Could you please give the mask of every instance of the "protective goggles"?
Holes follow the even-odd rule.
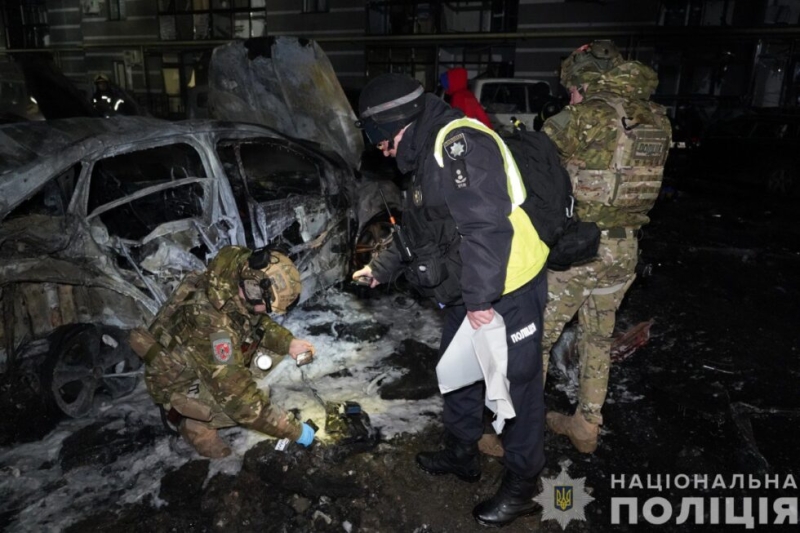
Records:
[[[406,124],[402,124],[398,121],[384,124],[377,124],[373,119],[357,120],[354,125],[364,131],[370,144],[377,145],[383,141],[387,141],[391,142],[400,130]]]
[[[387,140],[391,142],[400,130],[409,123],[417,113],[409,114],[409,109],[404,106],[416,100],[424,94],[424,88],[420,86],[408,94],[393,100],[366,109],[355,123],[356,127],[363,129],[370,143],[376,145]]]
[[[268,312],[272,312],[272,303],[274,300],[274,294],[272,288],[272,280],[268,277],[259,278],[253,277],[247,277],[240,280],[240,285],[247,303],[253,306],[265,304]]]

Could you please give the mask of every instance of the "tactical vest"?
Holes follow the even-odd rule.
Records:
[[[664,166],[667,157],[671,139],[670,132],[654,124],[635,123],[627,117],[623,106],[624,98],[606,95],[597,95],[586,100],[600,100],[610,105],[616,112],[619,120],[616,146],[609,170],[595,170],[581,169],[568,163],[567,168],[573,180],[574,196],[579,203],[595,203],[632,213],[645,213],[653,207],[660,191]]]
[[[497,133],[475,119],[461,118],[450,122],[438,131],[434,146],[434,157],[439,167],[444,169],[443,144],[448,134],[455,129],[465,127],[477,130],[490,136],[497,144],[502,157],[507,180],[508,193],[512,206],[511,212],[508,217],[513,227],[513,237],[507,266],[505,286],[503,294],[507,294],[523,286],[537,275],[544,266],[549,251],[545,243],[541,241],[527,214],[520,207],[526,198],[526,192],[522,177],[510,150]]]

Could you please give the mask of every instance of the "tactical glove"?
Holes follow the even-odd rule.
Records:
[[[314,440],[315,430],[312,426],[307,423],[303,423],[301,436],[296,440],[297,443],[302,445],[306,447],[310,446]]]

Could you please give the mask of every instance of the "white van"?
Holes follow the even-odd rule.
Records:
[[[523,123],[530,130],[534,130],[534,120],[545,104],[553,99],[550,86],[546,81],[531,79],[499,78],[472,79],[469,84],[470,88],[485,110],[489,117],[495,130],[499,133],[503,133],[512,131],[511,117],[515,117]]]

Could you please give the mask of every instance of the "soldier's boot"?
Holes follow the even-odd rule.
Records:
[[[496,527],[504,526],[509,524],[519,517],[536,513],[541,508],[533,499],[534,493],[537,487],[538,476],[527,478],[521,476],[507,469],[501,484],[495,495],[489,499],[478,504],[473,510],[473,517],[480,524],[485,526]]]
[[[445,449],[434,452],[421,452],[416,455],[416,462],[419,468],[431,475],[437,475],[452,474],[464,481],[472,483],[479,481],[481,476],[480,457],[477,442],[467,442],[451,437],[445,440]]]
[[[580,410],[576,410],[575,414],[571,416],[553,412],[548,412],[546,416],[546,422],[549,429],[557,434],[568,436],[575,448],[582,453],[592,453],[596,451],[599,431],[599,424],[595,424],[590,422],[581,414]]]
[[[188,418],[183,418],[180,423],[179,428],[180,435],[202,456],[210,458],[220,458],[225,457],[231,454],[231,449],[220,437],[217,430],[209,427],[204,423]]]

